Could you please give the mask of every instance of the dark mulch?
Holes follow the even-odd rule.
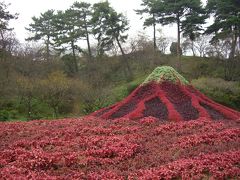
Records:
[[[119,109],[110,116],[111,119],[118,118],[122,117],[128,114],[134,110],[136,109],[138,103],[142,100],[147,96],[153,94],[156,89],[152,87],[153,85],[151,84],[150,84],[143,86],[139,87],[139,88],[131,98],[130,100],[130,97],[127,97],[126,103],[122,105]]]
[[[105,113],[109,112],[113,107],[108,107],[105,109],[101,110],[97,113],[96,114],[97,118],[98,117],[104,114]]]
[[[113,119],[122,117],[128,114],[133,111],[136,107],[137,103],[137,101],[135,101],[134,99],[130,101],[122,106],[115,112],[110,116],[110,119]]]
[[[174,107],[180,114],[184,120],[193,120],[198,118],[199,117],[199,113],[196,108],[193,107],[191,103],[191,97],[187,96],[181,89],[178,85],[166,82],[164,83],[162,83],[161,87],[165,92],[167,96],[167,97],[174,106]]]
[[[143,113],[143,116],[146,117],[150,116],[158,118],[161,120],[167,120],[168,116],[168,111],[164,103],[162,103],[162,101],[157,97],[155,98],[154,98],[146,102],[145,103],[145,109]]]
[[[212,107],[202,102],[200,102],[200,105],[207,110],[208,114],[210,115],[213,120],[220,120],[227,119],[223,114],[216,110]]]

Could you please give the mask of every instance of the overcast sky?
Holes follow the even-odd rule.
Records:
[[[13,20],[10,24],[11,27],[14,27],[17,38],[22,42],[24,42],[24,39],[28,37],[28,32],[24,29],[32,22],[31,18],[34,16],[38,17],[41,13],[46,11],[50,9],[60,10],[64,10],[70,7],[76,0],[5,0],[5,3],[10,3],[11,4],[8,9],[11,13],[19,13],[18,20]],[[149,36],[152,36],[152,29],[150,28],[143,30],[143,22],[140,18],[140,16],[135,14],[134,9],[141,9],[140,3],[141,5],[142,0],[109,0],[111,5],[117,12],[121,12],[128,17],[128,19],[130,22],[130,26],[129,37],[135,37],[138,31],[145,31]],[[165,35],[172,37],[176,37],[176,26],[174,25],[164,27],[158,26],[158,28],[162,28]],[[101,1],[99,0],[85,0],[85,2],[94,3]],[[205,2],[207,0],[201,0]]]

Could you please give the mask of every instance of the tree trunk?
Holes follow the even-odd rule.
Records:
[[[4,36],[2,30],[0,30],[0,33],[2,41],[2,48],[5,52],[6,48],[6,44]]]
[[[78,72],[78,64],[77,63],[75,50],[74,43],[75,42],[71,41],[71,44],[73,56],[74,60],[75,72]]]
[[[31,114],[32,109],[31,100],[31,98],[32,100],[31,95],[28,95],[27,99],[27,103],[28,115],[28,120],[31,120],[32,119]]]
[[[226,68],[225,66],[226,70],[224,71],[228,73],[225,73],[225,79],[228,80],[232,80],[233,78],[235,68],[234,63],[235,65],[235,61],[234,61],[236,49],[237,43],[237,39],[238,37],[236,28],[235,26],[232,30],[232,36],[231,51],[229,55],[229,58],[226,63]]]
[[[50,38],[51,37],[47,36],[47,40],[46,47],[47,48],[46,51],[47,51],[46,54],[46,59],[48,62],[50,55],[49,45],[50,43]]]
[[[58,106],[54,106],[53,108],[54,112],[54,118],[58,118]]]
[[[129,63],[124,51],[118,38],[117,36],[116,39],[116,40],[122,54],[123,58],[124,61],[129,74],[129,78],[131,79],[133,75],[132,72],[131,68],[130,67]]]
[[[84,17],[85,28],[86,36],[87,43],[88,49],[88,54],[90,59],[92,59],[92,55],[90,43],[88,30],[87,26],[86,17]]]
[[[177,50],[178,64],[178,70],[181,71],[181,59],[180,44],[181,40],[180,39],[180,32],[181,34],[180,27],[180,18],[178,13],[177,15]]]
[[[154,50],[155,52],[157,48],[156,41],[156,26],[155,19],[155,15],[153,12],[153,21],[154,19],[153,27],[153,31],[154,35],[153,33],[154,37]]]
[[[235,26],[232,33],[232,42],[230,56],[229,54],[229,59],[234,59],[236,50],[237,40],[237,30]]]
[[[191,47],[194,58],[196,56],[194,48],[194,41],[191,40]],[[200,56],[201,56],[201,55],[200,54]]]

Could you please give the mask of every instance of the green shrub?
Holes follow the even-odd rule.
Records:
[[[240,101],[240,84],[237,82],[230,81],[226,81],[220,78],[207,78],[203,77],[192,81],[193,86],[195,87],[208,96],[214,100],[220,103],[233,108],[240,110],[240,105],[239,107]]]
[[[133,83],[129,83],[127,86],[127,94],[129,94],[135,90],[139,85],[139,82],[131,82]]]
[[[0,121],[7,121],[13,119],[17,118],[16,117],[17,112],[14,110],[1,110],[0,113]]]

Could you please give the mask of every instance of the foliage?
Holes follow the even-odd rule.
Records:
[[[103,55],[105,51],[109,51],[113,46],[113,42],[116,41],[123,55],[124,53],[121,44],[122,43],[127,39],[127,35],[123,34],[129,29],[128,24],[128,22],[126,18],[122,13],[118,14],[110,5],[106,0],[106,2],[102,2],[94,4],[93,7],[93,15],[92,19],[93,27],[93,33],[96,38],[98,42],[98,55],[101,56]]]
[[[71,101],[71,90],[70,92],[71,81],[69,81],[65,75],[65,74],[60,71],[58,71],[50,73],[46,79],[41,80],[40,85],[40,86],[42,97],[47,104],[53,109],[54,115],[56,118],[58,115],[60,106],[65,102],[70,101]]]
[[[16,117],[17,112],[14,110],[0,110],[0,121],[8,121],[12,119],[15,119]]]
[[[161,13],[163,8],[164,10],[164,14],[162,18],[162,24],[166,25],[167,24],[176,23],[178,28],[177,35],[178,39],[177,44],[177,55],[179,56],[181,55],[180,50],[180,44],[181,42],[180,37],[181,31],[185,36],[189,36],[191,40],[195,40],[195,38],[199,32],[201,29],[202,31],[201,25],[204,24],[205,20],[205,13],[200,0],[191,0],[193,1],[183,0],[175,1],[169,0],[165,0],[160,2],[162,2],[163,3],[159,3],[157,8]],[[162,14],[160,14],[161,18]]]
[[[206,8],[209,14],[213,14],[214,18],[214,20],[213,24],[208,27],[206,31],[207,34],[214,34],[212,41],[212,42],[217,41],[220,39],[230,39],[231,43],[231,51],[229,55],[230,58],[234,58],[236,50],[238,35],[239,37],[240,22],[239,17],[240,5],[238,1],[234,0],[223,0],[219,1],[215,0],[209,0],[207,4]]]
[[[199,179],[207,178],[220,179],[237,179],[240,175],[239,163],[240,159],[239,152],[239,121],[235,120],[229,121],[213,121],[206,119],[199,119],[195,121],[172,123],[174,122],[162,122],[151,117],[140,120],[142,121],[131,120],[122,118],[114,120],[104,120],[91,117],[87,117],[79,119],[68,119],[49,121],[35,121],[22,123],[18,122],[4,123],[0,123],[0,147],[1,151],[0,158],[0,178],[5,179],[21,178],[46,179],[153,179],[190,179],[194,178]]]
[[[0,2],[0,31],[5,30],[10,30],[12,29],[8,27],[9,25],[9,21],[15,19],[17,19],[18,14],[12,14],[7,10],[8,6],[9,5],[5,4],[5,2]]]
[[[31,115],[33,110],[32,103],[33,100],[36,95],[36,90],[38,87],[38,85],[35,80],[27,77],[22,76],[24,77],[18,77],[17,82],[18,95],[21,100],[24,105],[25,103],[26,109],[27,114],[29,120],[30,118],[31,120]]]
[[[225,81],[225,80],[218,78],[205,78],[203,77],[192,81],[192,84],[201,91],[218,102],[222,103],[228,106],[230,106],[236,109],[240,110],[239,107],[239,103],[240,101],[239,96],[240,90],[240,86],[238,82]]]
[[[162,67],[157,67],[146,79],[143,83],[143,85],[153,81],[160,82],[165,81],[169,81],[175,83],[180,83],[186,85],[190,83],[182,76],[173,68],[168,66],[160,66]]]
[[[26,39],[28,41],[37,41],[42,40],[46,47],[46,55],[45,59],[49,60],[51,53],[51,46],[55,45],[54,44],[53,38],[56,36],[56,30],[53,24],[54,19],[55,17],[54,10],[49,10],[41,14],[40,17],[32,17],[32,19],[33,23],[29,24],[29,27],[25,29],[32,33],[32,36]]]

